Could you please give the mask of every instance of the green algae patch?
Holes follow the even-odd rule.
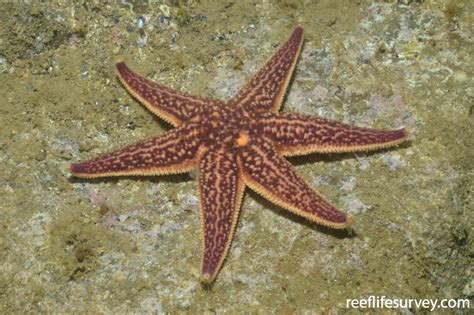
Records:
[[[59,47],[69,34],[69,29],[64,19],[54,18],[50,18],[45,15],[51,15],[51,8],[46,8],[36,4],[28,5],[15,5],[12,3],[3,3],[0,9],[0,20],[2,20],[2,26],[0,29],[0,37],[2,40],[0,47],[0,55],[5,57],[9,63],[19,59],[26,59],[30,58],[34,55]]]
[[[96,272],[99,268],[103,268],[100,259],[105,253],[120,252],[127,256],[137,251],[137,249],[133,241],[128,236],[116,231],[108,229],[100,220],[95,219],[85,216],[77,211],[72,211],[69,209],[67,214],[53,221],[48,228],[49,236],[47,246],[42,253],[42,257],[47,263],[52,272],[59,272],[64,277],[69,280],[77,280],[87,276],[88,274]]]

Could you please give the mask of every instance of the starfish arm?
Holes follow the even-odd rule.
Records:
[[[70,172],[77,177],[88,178],[135,175],[158,175],[187,172],[195,167],[197,163],[195,158],[199,145],[198,136],[201,132],[196,124],[186,124],[168,132],[162,136],[143,141],[116,151],[103,155],[91,160],[80,163],[70,165]]]
[[[407,139],[408,134],[405,129],[391,130],[382,130],[357,127],[341,123],[318,117],[289,113],[266,113],[260,121],[263,134],[274,142],[280,153],[286,156],[305,154],[316,152],[325,153],[368,151],[391,147],[399,144]]]
[[[218,149],[205,151],[200,160],[199,171],[199,185],[200,207],[202,230],[203,252],[201,267],[201,278],[203,282],[209,283],[214,280],[226,256],[230,246],[237,221],[244,188],[241,173],[237,165],[234,154],[222,147]]]
[[[327,226],[338,229],[347,227],[352,223],[353,219],[351,215],[343,213],[327,201],[306,183],[298,174],[288,161],[279,156],[277,152],[269,142],[256,140],[248,144],[242,151],[239,156],[239,162],[242,168],[243,176],[245,184],[258,193],[270,201],[286,209],[311,221]]]
[[[303,40],[303,27],[296,27],[289,39],[266,63],[248,83],[241,89],[233,100],[237,104],[241,104],[247,111],[278,111],[280,107],[297,61],[298,56],[302,46]]]
[[[121,82],[130,94],[140,101],[144,106],[159,117],[175,126],[179,125],[193,117],[201,111],[203,107],[217,106],[221,106],[225,103],[222,101],[193,96],[183,93],[153,82],[134,72],[122,61],[116,62],[117,75]]]

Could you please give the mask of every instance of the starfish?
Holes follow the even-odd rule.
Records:
[[[354,220],[353,216],[340,211],[306,183],[284,157],[314,153],[332,153],[376,150],[397,145],[407,139],[407,130],[381,130],[357,127],[322,118],[294,113],[278,113],[297,61],[303,42],[303,27],[296,27],[288,40],[238,92],[231,100],[224,101],[192,96],[153,82],[132,71],[123,61],[119,60],[116,64],[118,78],[129,93],[153,113],[176,127],[163,135],[140,142],[85,162],[69,165],[72,175],[83,178],[140,175],[146,176],[182,173],[197,169],[199,173],[197,181],[202,234],[201,282],[211,283],[216,277],[229,250],[237,222],[245,186],[252,189],[273,203],[313,222],[336,229],[346,229]]]

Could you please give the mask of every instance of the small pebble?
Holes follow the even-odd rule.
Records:
[[[170,7],[166,5],[163,4],[159,6],[159,8],[165,17],[168,18],[170,17]]]
[[[462,293],[468,297],[473,297],[474,295],[474,279],[470,279],[470,280],[465,286]]]
[[[137,26],[140,30],[141,29],[145,26],[146,22],[145,18],[141,16],[140,16],[138,17],[137,18]]]
[[[123,222],[129,218],[129,216],[125,214],[121,215],[119,215],[118,220],[121,222]]]
[[[467,75],[464,71],[458,70],[459,71],[455,71],[453,75],[453,79],[458,82],[463,82],[467,80]]]

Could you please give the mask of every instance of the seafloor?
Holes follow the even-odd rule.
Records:
[[[473,166],[474,162],[473,1],[410,0],[400,1],[262,1],[167,1],[159,3],[83,1],[71,2],[1,2],[0,19],[0,313],[98,313],[202,311],[331,312],[346,308],[346,299],[379,296],[393,298],[474,299]],[[195,174],[166,177],[80,180],[70,177],[68,165],[149,137],[158,135],[171,128],[152,115],[123,89],[113,71],[115,59],[124,58],[135,70],[159,82],[187,92],[226,99],[285,41],[296,24],[305,27],[306,41],[283,110],[318,115],[363,126],[383,128],[408,127],[411,141],[394,149],[368,154],[320,155],[290,159],[308,182],[343,210],[354,214],[358,218],[352,233],[340,233],[308,223],[265,201],[252,192],[246,194],[231,251],[214,285],[205,288],[199,281],[201,246]],[[407,314],[426,310],[413,308],[398,310]]]

